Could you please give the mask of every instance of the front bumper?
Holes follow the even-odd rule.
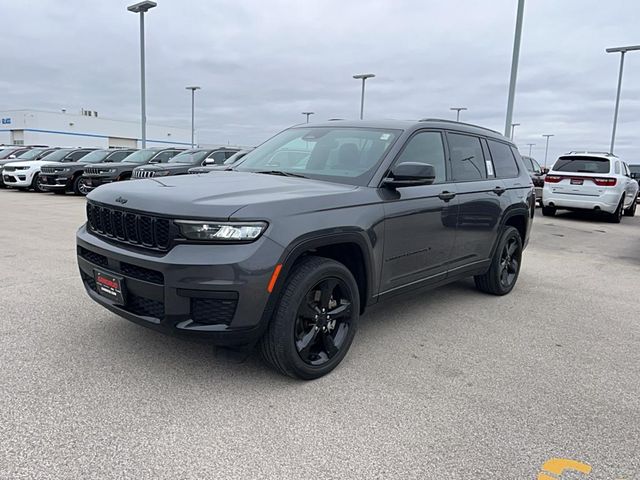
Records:
[[[40,185],[42,189],[47,191],[54,190],[66,190],[71,188],[73,179],[71,176],[60,176],[56,174],[46,174],[40,173]]]
[[[77,233],[77,259],[84,286],[92,299],[118,315],[141,325],[167,333],[198,338],[220,345],[237,346],[254,343],[263,332],[269,308],[273,302],[266,290],[272,273],[283,252],[283,248],[265,236],[250,244],[236,245],[177,245],[164,255],[123,246],[89,233],[84,225]],[[125,305],[119,305],[97,293],[94,276],[96,270],[122,277],[125,294]]]
[[[552,192],[548,187],[543,190],[543,196],[542,200],[543,206],[550,206],[561,209],[599,210],[609,213],[615,212],[620,200],[621,195],[615,189],[598,196],[592,196],[568,194],[564,194]]]
[[[4,185],[11,187],[22,188],[26,188],[30,187],[33,179],[34,171],[26,170],[17,170],[15,171],[7,172],[3,171],[2,173],[3,181]]]
[[[118,176],[94,175],[82,175],[86,180],[90,181],[90,184],[86,184],[85,187],[87,191],[91,191],[100,186],[104,184],[108,184],[114,182],[118,180]]]

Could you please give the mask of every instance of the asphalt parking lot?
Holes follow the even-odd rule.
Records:
[[[572,458],[593,466],[590,476],[563,478],[630,479],[640,475],[640,339],[636,287],[640,277],[640,217],[624,218],[619,226],[591,216],[560,213],[556,218],[537,216],[518,285],[512,294],[499,298],[480,294],[469,280],[376,307],[365,316],[348,357],[332,374],[309,383],[284,378],[262,364],[256,354],[242,365],[214,356],[213,348],[162,335],[123,320],[90,301],[81,284],[75,261],[74,231],[84,220],[83,198],[0,190],[0,479],[43,478],[239,478],[517,479],[534,478],[549,457]]]

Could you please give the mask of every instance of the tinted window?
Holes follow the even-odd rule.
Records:
[[[633,174],[640,174],[640,165],[629,165],[628,167],[630,172]]]
[[[153,160],[157,162],[164,163],[166,162],[173,157],[179,152],[174,150],[169,150],[167,151],[163,151],[153,158]]]
[[[123,161],[125,162],[132,163],[140,164],[148,162],[157,152],[157,150],[151,150],[147,149],[145,150],[139,150],[126,157]]]
[[[532,158],[530,158],[531,161],[533,166],[534,172],[539,173],[543,170],[541,168],[540,166],[536,160]]]
[[[69,154],[72,150],[68,149],[59,149],[47,155],[47,161],[57,162],[60,161]]]
[[[608,159],[604,158],[584,156],[565,156],[559,158],[553,168],[554,171],[589,173],[609,173],[610,167],[610,163]]]
[[[133,152],[129,151],[118,151],[114,152],[109,155],[107,160],[110,162],[117,162],[121,161],[131,154]]]
[[[68,157],[65,157],[64,161],[67,162],[73,162],[83,157],[89,153],[90,153],[90,151],[82,150],[78,151],[75,151],[71,153]]]
[[[395,164],[406,162],[414,162],[428,164],[432,165],[435,169],[436,177],[434,183],[443,183],[446,179],[445,156],[441,132],[420,132],[412,137],[409,141],[396,161]]]
[[[207,154],[207,150],[201,150],[197,151],[193,150],[184,151],[174,156],[170,159],[168,163],[190,164],[193,165],[200,164],[204,159]]]
[[[447,136],[450,152],[452,175],[454,181],[469,181],[486,179],[487,177],[484,158],[481,145],[479,138],[467,135],[448,133]]]
[[[109,155],[109,151],[105,150],[98,150],[91,152],[82,158],[82,163],[100,163]]]
[[[217,151],[213,153],[207,158],[213,159],[215,164],[223,164],[227,157],[224,151]]]
[[[498,178],[510,178],[517,177],[519,172],[514,155],[509,145],[491,140],[488,140],[489,149],[492,158],[496,176]]]
[[[275,172],[293,173],[320,180],[332,181],[354,185],[366,185],[371,179],[385,154],[397,137],[398,130],[381,130],[372,128],[336,127],[309,127],[292,128],[284,131],[264,143],[247,155],[235,169],[239,171],[260,172]]]
[[[530,172],[534,172],[535,170],[531,158],[526,156],[521,156],[522,159],[526,169]]]

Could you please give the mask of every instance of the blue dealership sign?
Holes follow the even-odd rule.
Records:
[[[7,125],[11,124],[11,118],[9,117],[5,118],[2,118],[1,120],[1,124],[3,125]]]

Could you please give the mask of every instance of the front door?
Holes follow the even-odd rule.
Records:
[[[380,193],[385,201],[385,230],[384,250],[380,294],[388,293],[406,286],[434,283],[444,278],[447,274],[448,264],[455,240],[457,205],[455,186],[447,180],[446,158],[443,135],[440,131],[419,131],[411,137],[395,161],[394,165],[405,162],[418,162],[434,165],[436,177],[433,185],[404,187],[393,190],[381,188]]]

